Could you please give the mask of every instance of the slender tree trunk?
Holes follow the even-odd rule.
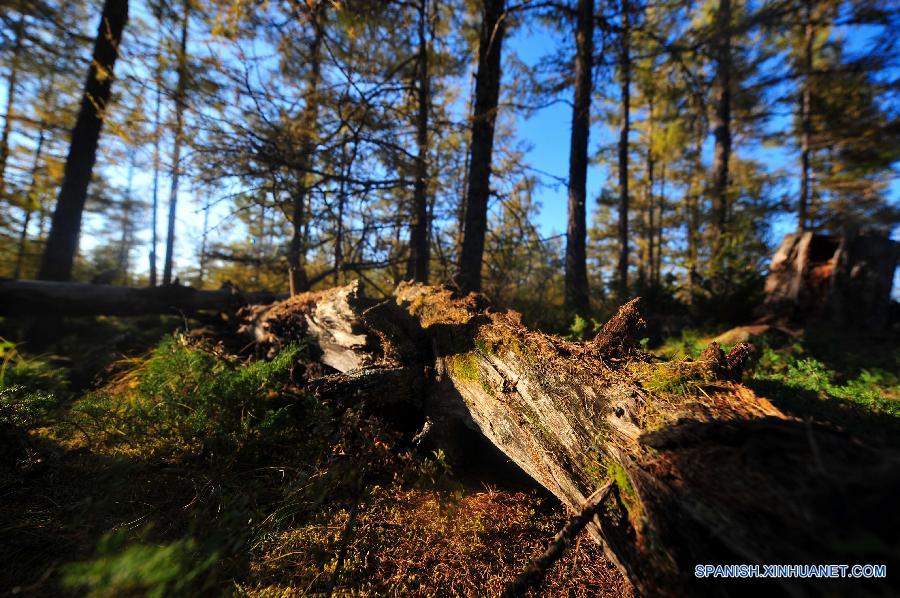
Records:
[[[110,98],[114,64],[118,56],[118,47],[128,15],[128,0],[105,0],[100,23],[86,80],[78,116],[72,134],[69,151],[64,169],[63,182],[59,194],[39,274],[39,279],[63,281],[70,279],[77,249],[83,211],[94,164],[102,123]]]
[[[647,198],[647,225],[646,237],[649,281],[652,285],[655,279],[655,249],[654,245],[655,239],[655,209],[654,186],[655,162],[652,146],[654,130],[653,111],[653,98],[651,94],[649,99],[648,112],[648,117],[649,121],[647,151],[646,158],[647,180],[646,190]]]
[[[810,198],[812,193],[811,182],[811,118],[812,68],[814,29],[812,21],[812,0],[806,0],[804,5],[805,15],[803,64],[804,73],[803,78],[801,104],[801,168],[800,195],[798,205],[798,229],[801,233],[806,230],[808,225],[808,211]]]
[[[659,209],[656,231],[657,229],[657,242],[655,274],[655,284],[658,288],[661,284],[661,270],[665,211],[666,205],[666,197],[665,193],[666,181],[666,164],[664,160],[661,166],[660,180]]]
[[[618,148],[619,192],[619,212],[618,233],[619,249],[618,272],[618,298],[620,302],[628,298],[629,226],[629,215],[628,166],[629,150],[631,66],[630,59],[630,29],[629,6],[627,0],[623,2],[621,44],[621,59],[622,82],[621,86],[622,106],[622,123]]]
[[[20,59],[23,47],[25,24],[25,17],[21,15],[14,26],[14,36],[13,49],[9,73],[6,84],[7,96],[4,117],[4,125],[0,137],[0,199],[5,198],[6,185],[5,178],[6,168],[9,156],[9,141],[11,133],[11,125],[13,117],[19,70]]]
[[[417,133],[416,140],[418,153],[416,160],[416,174],[413,199],[413,218],[410,233],[410,256],[406,279],[427,283],[429,276],[430,248],[428,236],[429,223],[428,214],[428,187],[429,115],[431,104],[431,86],[429,68],[428,11],[428,0],[420,0],[419,9],[418,43],[418,110],[416,122]]]
[[[22,269],[26,251],[28,230],[33,212],[33,201],[37,184],[38,171],[41,163],[46,134],[46,124],[42,121],[40,127],[31,171],[30,182],[25,200],[23,224],[20,235],[19,243],[14,274],[14,278],[19,279],[22,275]]]
[[[715,126],[714,130],[715,144],[714,155],[713,208],[714,256],[719,257],[723,244],[723,236],[726,231],[729,209],[729,166],[732,140],[731,133],[731,26],[732,15],[731,0],[720,0],[716,16],[718,41],[716,61],[716,71]]]
[[[293,199],[292,222],[293,230],[288,256],[290,291],[292,295],[309,290],[309,282],[305,266],[308,234],[307,204],[309,197],[309,180],[315,146],[318,120],[319,88],[321,74],[322,22],[324,3],[320,0],[315,0],[310,15],[313,37],[310,47],[309,72],[302,120],[303,126],[300,143],[297,173],[300,180]]]
[[[459,266],[455,282],[463,292],[479,291],[481,287],[481,272],[487,223],[487,211],[490,192],[490,179],[494,133],[498,107],[501,73],[501,54],[503,38],[505,33],[505,0],[483,0],[483,10],[478,55],[479,61],[475,87],[475,102],[471,136],[471,149],[463,240]]]
[[[158,279],[157,265],[159,192],[160,158],[160,147],[162,130],[161,119],[162,92],[163,82],[161,47],[163,42],[162,33],[164,23],[161,10],[158,19],[158,25],[160,29],[160,33],[157,43],[157,56],[156,87],[154,129],[153,171],[152,194],[151,237],[151,247],[149,255],[149,283],[151,287],[156,286]]]
[[[697,276],[699,261],[699,239],[700,213],[700,203],[702,194],[703,180],[702,148],[705,135],[698,125],[696,144],[693,154],[693,166],[690,187],[686,197],[687,203],[687,212],[686,217],[687,225],[688,279],[689,297],[693,296],[695,281]]]
[[[178,60],[178,77],[175,93],[175,120],[171,176],[170,196],[169,200],[166,245],[163,273],[163,284],[167,285],[172,283],[175,235],[179,181],[181,170],[181,151],[183,140],[186,86],[188,74],[187,59],[187,47],[189,27],[190,0],[184,0],[181,36]]]
[[[123,286],[128,286],[128,267],[130,259],[131,249],[130,245],[132,234],[132,211],[134,203],[132,198],[133,194],[133,183],[136,164],[136,152],[133,150],[130,152],[126,191],[122,206],[122,226],[118,262],[118,268]]]
[[[203,214],[203,230],[201,242],[199,261],[198,288],[203,288],[204,280],[206,272],[207,260],[207,250],[209,226],[210,201],[209,200],[208,193],[204,203]],[[259,260],[257,260],[256,264],[259,264]],[[264,219],[264,211],[263,213],[263,221]],[[264,220],[262,225],[264,228]]]
[[[565,302],[568,309],[583,313],[589,309],[589,292],[586,262],[586,183],[588,164],[588,151],[591,113],[594,13],[594,0],[579,0],[575,41],[576,49],[574,69],[575,83],[573,103],[568,194],[568,218],[565,263]]]

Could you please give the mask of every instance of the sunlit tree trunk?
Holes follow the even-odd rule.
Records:
[[[723,246],[723,236],[726,231],[729,209],[729,166],[732,142],[731,127],[731,56],[732,52],[731,41],[731,25],[732,15],[731,0],[720,0],[716,16],[717,46],[716,51],[715,116],[714,138],[715,138],[712,199],[713,203],[713,224],[714,240],[713,255],[718,258]]]
[[[294,194],[291,220],[293,229],[288,255],[290,291],[292,295],[309,290],[309,282],[306,270],[306,254],[308,234],[308,216],[309,182],[315,146],[318,119],[319,87],[321,76],[321,56],[323,37],[323,25],[324,3],[320,0],[314,0],[310,15],[310,24],[314,31],[310,47],[309,72],[305,97],[305,104],[302,116],[302,128],[298,160],[297,173],[300,180]]]
[[[628,188],[629,176],[628,169],[629,147],[631,62],[630,53],[630,28],[629,7],[627,0],[623,2],[620,57],[621,65],[621,79],[622,123],[618,148],[619,201],[618,228],[619,255],[618,264],[618,301],[624,301],[628,296],[629,234],[629,192]]]
[[[410,256],[407,273],[407,279],[419,282],[428,282],[430,257],[428,205],[428,190],[429,114],[431,106],[431,86],[429,68],[428,12],[428,0],[420,0],[418,8],[419,13],[418,36],[418,54],[417,64],[418,70],[417,95],[416,142],[417,146],[416,169],[413,199],[413,218],[410,233]]]
[[[175,119],[171,176],[170,196],[169,200],[166,245],[163,273],[163,284],[171,284],[173,271],[175,232],[179,181],[181,170],[181,151],[183,142],[184,116],[186,108],[185,96],[188,73],[187,60],[187,47],[189,27],[190,1],[185,0],[183,7],[183,16],[178,61],[178,77],[175,93]]]
[[[6,185],[5,176],[9,153],[9,141],[12,129],[11,125],[13,118],[18,81],[20,61],[22,51],[25,26],[24,16],[20,16],[14,26],[14,41],[9,73],[6,83],[6,102],[3,128],[0,132],[0,199],[5,198]]]
[[[94,164],[103,119],[110,99],[114,65],[118,55],[118,48],[128,15],[128,0],[106,0],[104,5],[77,119],[73,130],[62,182],[39,274],[39,279],[63,281],[70,279],[77,249],[83,211]]]
[[[118,269],[123,285],[128,285],[128,272],[131,252],[132,230],[133,226],[132,219],[132,211],[134,206],[133,195],[133,185],[136,163],[136,152],[132,150],[129,157],[129,165],[128,169],[126,190],[122,206],[122,227],[121,231],[120,248],[118,260]]]
[[[805,15],[804,34],[803,67],[804,71],[803,76],[801,104],[801,168],[800,195],[798,205],[798,230],[802,232],[808,228],[808,216],[809,202],[812,194],[811,179],[811,118],[812,68],[814,29],[812,21],[812,0],[807,0],[804,4]]]
[[[589,308],[589,292],[586,263],[586,189],[592,84],[594,9],[594,0],[579,0],[575,39],[576,49],[574,69],[575,83],[573,104],[568,195],[568,212],[567,241],[565,259],[565,303],[569,309],[584,313]]]
[[[478,68],[475,87],[475,100],[471,138],[471,154],[465,208],[465,215],[462,247],[456,282],[462,292],[479,291],[481,287],[481,271],[487,225],[487,211],[490,192],[490,179],[494,132],[498,106],[501,71],[501,51],[505,28],[505,0],[484,0],[478,55]]]
[[[647,257],[648,279],[652,284],[655,279],[654,269],[655,265],[655,203],[654,190],[655,158],[652,147],[654,130],[653,99],[651,94],[648,105],[648,135],[646,161],[647,180],[646,187],[647,221],[647,229],[645,238],[647,247]]]
[[[27,244],[28,230],[33,212],[33,203],[36,191],[38,171],[40,167],[46,135],[46,126],[44,122],[41,122],[32,167],[29,185],[24,202],[23,224],[20,234],[18,249],[14,273],[14,278],[21,278]]]
[[[160,147],[162,130],[161,119],[162,91],[163,84],[162,61],[161,51],[163,41],[162,37],[163,21],[161,10],[157,20],[160,32],[157,44],[157,61],[154,127],[153,171],[152,194],[151,232],[151,246],[149,256],[149,286],[156,286],[158,281],[157,262],[158,231],[159,193],[160,158]]]

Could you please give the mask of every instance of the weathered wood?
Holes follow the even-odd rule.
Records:
[[[138,288],[78,283],[0,279],[0,316],[50,315],[77,316],[105,315],[128,316],[163,313],[191,313],[201,311],[236,309],[242,305],[268,303],[282,299],[283,295],[265,292],[239,292],[230,289],[212,290],[200,290],[185,286],[170,285],[148,288]]]
[[[391,393],[383,382],[395,373],[372,374],[370,368],[395,368],[398,362],[412,364],[405,376],[423,364],[423,410],[436,429],[452,430],[451,424],[475,427],[518,466],[576,511],[595,490],[613,479],[614,488],[588,529],[639,592],[649,595],[725,594],[734,589],[732,584],[693,577],[697,563],[893,563],[895,537],[900,528],[889,498],[900,490],[900,459],[892,453],[873,450],[839,430],[793,419],[736,381],[750,348],[743,344],[727,355],[715,344],[697,361],[662,362],[635,349],[633,337],[642,321],[636,303],[628,304],[592,342],[576,343],[527,329],[515,312],[494,311],[480,295],[456,296],[449,289],[403,284],[394,295],[410,321],[388,304],[365,301],[357,285],[292,299],[300,308],[299,323],[323,310],[344,320],[328,324],[366,339],[343,345],[342,351],[355,353],[357,361],[370,363],[360,373],[344,372],[341,384],[356,376],[377,381],[356,386],[368,392]],[[805,593],[808,581],[781,579],[767,582],[783,589]],[[329,338],[320,326],[304,328],[318,342]],[[832,589],[850,581],[829,580]],[[374,311],[382,310],[381,317],[366,317]],[[336,301],[342,308],[324,306]]]
[[[607,553],[639,591],[648,595],[726,594],[731,586],[694,578],[693,566],[706,563],[757,563],[884,562],[892,557],[892,535],[898,527],[886,488],[900,488],[900,459],[869,449],[838,430],[797,421],[731,379],[737,377],[749,347],[740,346],[726,357],[714,346],[707,361],[663,363],[630,348],[628,340],[615,338],[614,330],[627,332],[638,319],[629,305],[603,329],[597,342],[575,343],[526,329],[515,313],[484,311],[469,298],[455,298],[449,291],[420,286],[400,286],[396,298],[416,316],[436,348],[438,397],[452,402],[452,392],[484,434],[526,472],[575,510],[610,477],[616,480],[614,498],[594,521],[592,531]],[[850,548],[850,536],[872,538],[866,550]],[[778,580],[783,587],[801,586],[801,580]],[[675,380],[674,391],[664,389]]]
[[[883,328],[888,324],[892,284],[900,250],[900,244],[885,237],[859,234],[853,230],[848,230],[838,237],[810,232],[787,234],[773,257],[765,287],[766,298],[763,307],[766,315],[784,316],[796,320],[827,320],[839,325],[856,325],[871,330]]]

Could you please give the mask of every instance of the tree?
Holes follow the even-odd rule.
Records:
[[[70,279],[78,244],[82,216],[92,172],[96,158],[97,147],[105,113],[110,102],[113,72],[124,27],[128,17],[128,0],[105,0],[76,124],[73,130],[64,172],[63,182],[59,194],[39,274],[39,279],[64,281]]]
[[[188,74],[188,63],[187,50],[190,10],[190,0],[184,0],[183,7],[182,24],[178,58],[178,73],[174,99],[175,107],[174,142],[173,148],[170,195],[168,209],[168,218],[166,244],[163,273],[163,284],[171,284],[173,268],[175,233],[179,180],[182,168],[181,161],[181,150],[184,139],[184,122],[186,107],[186,90]]]
[[[622,119],[618,149],[619,204],[618,213],[618,235],[619,249],[617,273],[617,291],[619,302],[624,301],[628,296],[629,238],[629,150],[631,71],[630,41],[631,32],[630,5],[629,0],[623,0],[621,13],[622,27],[619,40],[621,89],[621,107]]]
[[[416,139],[417,150],[413,202],[413,216],[410,232],[410,254],[407,278],[419,282],[428,283],[430,255],[428,201],[429,161],[429,116],[431,104],[431,83],[429,69],[430,42],[428,38],[429,0],[421,0],[417,6],[418,16],[417,98]]]
[[[312,162],[316,143],[316,132],[318,128],[319,102],[319,88],[321,77],[322,48],[324,32],[324,22],[326,3],[321,0],[313,0],[308,16],[312,34],[309,51],[309,70],[304,97],[304,107],[301,117],[301,128],[298,155],[296,159],[298,183],[293,195],[291,220],[293,225],[293,230],[288,255],[290,290],[294,294],[308,290],[310,285],[306,270],[306,257],[308,221],[307,204],[309,197]]]
[[[465,213],[462,248],[455,281],[462,292],[480,291],[481,285],[481,272],[487,226],[487,212],[490,189],[491,166],[495,124],[497,115],[501,74],[501,50],[506,27],[505,0],[483,0],[478,53],[478,64],[475,85],[474,112],[472,117],[470,159],[468,175],[468,187],[465,199]]]
[[[729,170],[732,147],[731,113],[732,109],[732,9],[731,0],[719,0],[715,15],[714,36],[715,34],[715,115],[713,132],[715,140],[712,190],[713,208],[713,216],[714,256],[718,257],[722,249],[728,217],[729,203]]]
[[[593,57],[594,0],[578,0],[575,39],[576,48],[574,68],[575,83],[574,88],[568,193],[568,216],[565,264],[565,302],[568,308],[583,313],[589,308],[589,292],[586,259],[586,185],[588,161],[587,155],[591,118],[590,110],[591,106]]]
[[[0,199],[4,198],[6,191],[6,181],[5,177],[9,153],[9,146],[19,73],[21,56],[24,44],[25,30],[25,15],[20,14],[14,26],[14,38],[12,54],[6,85],[6,105],[4,113],[4,124],[0,136]]]

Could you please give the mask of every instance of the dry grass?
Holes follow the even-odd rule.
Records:
[[[498,595],[545,545],[564,522],[564,512],[558,505],[534,493],[492,490],[455,492],[431,489],[376,488],[368,495],[359,511],[335,593],[371,595]],[[349,509],[339,508],[324,512],[309,524],[288,529],[259,544],[253,557],[249,583],[240,584],[240,592],[249,596],[285,596],[324,592],[331,586],[336,558],[345,535]],[[541,595],[596,596],[629,596],[631,591],[617,570],[606,560],[598,546],[585,536],[553,569],[541,589]]]

